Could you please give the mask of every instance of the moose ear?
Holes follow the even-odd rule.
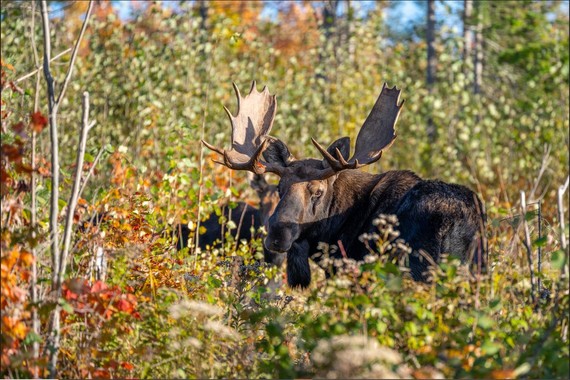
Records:
[[[341,137],[335,141],[327,148],[327,152],[336,158],[337,154],[336,150],[338,149],[342,155],[345,160],[348,160],[350,152],[350,137]],[[323,167],[328,167],[329,165],[325,158],[323,161]]]
[[[285,143],[278,139],[273,137],[267,136],[268,141],[269,139],[269,144],[263,153],[263,157],[266,162],[270,164],[279,166],[283,167],[287,167],[294,159],[288,149]]]

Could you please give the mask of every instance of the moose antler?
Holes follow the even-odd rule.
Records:
[[[337,148],[335,158],[313,138],[313,143],[327,161],[335,173],[345,169],[355,169],[375,162],[379,160],[382,154],[383,149],[388,148],[396,137],[394,128],[404,102],[398,103],[401,90],[397,89],[396,86],[390,88],[384,83],[382,90],[375,104],[360,130],[357,138],[354,155],[347,161]]]
[[[223,156],[223,162],[214,161],[235,170],[248,170],[260,175],[267,171],[275,171],[279,168],[273,168],[261,163],[261,155],[271,141],[266,138],[271,129],[277,108],[276,96],[270,94],[266,85],[260,93],[256,88],[256,84],[254,80],[249,93],[244,99],[241,95],[236,83],[232,83],[236,94],[238,105],[237,115],[233,116],[229,110],[224,106],[225,110],[229,117],[232,127],[232,146],[229,151],[218,148],[202,140],[205,146]]]

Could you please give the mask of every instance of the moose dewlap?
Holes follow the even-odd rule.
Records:
[[[397,215],[401,236],[412,249],[409,259],[411,273],[416,280],[423,280],[428,266],[439,262],[443,253],[459,256],[463,262],[475,261],[481,269],[485,264],[480,232],[484,222],[483,206],[477,195],[466,187],[435,180],[424,180],[412,172],[405,170],[390,171],[376,175],[358,171],[360,167],[376,162],[395,139],[395,126],[404,101],[399,102],[400,89],[384,87],[358,134],[354,153],[350,158],[350,139],[346,137],[339,138],[326,149],[313,138],[313,143],[322,155],[323,159],[295,159],[284,142],[269,135],[277,108],[276,96],[270,94],[266,86],[260,93],[253,82],[249,95],[242,97],[237,86],[233,84],[238,102],[238,110],[235,116],[226,108],[232,127],[232,144],[230,150],[223,150],[201,141],[224,158],[219,163],[235,170],[246,170],[259,174],[270,172],[280,176],[278,187],[280,199],[274,212],[267,223],[268,234],[263,243],[267,250],[276,254],[286,253],[288,282],[290,286],[308,286],[312,278],[308,258],[316,258],[319,243],[323,242],[332,245],[342,245],[343,251],[350,259],[361,260],[370,252],[365,243],[359,239],[361,235],[378,231],[373,221],[383,214]]]

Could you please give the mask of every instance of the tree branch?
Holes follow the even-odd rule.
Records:
[[[532,246],[528,224],[526,220],[526,213],[527,209],[526,204],[526,195],[524,191],[520,191],[521,203],[521,214],[522,222],[524,230],[524,237],[525,235],[524,243],[526,250],[528,263],[530,272],[531,292],[531,299],[534,306],[535,303],[535,296],[534,275],[532,255]]]
[[[565,232],[565,216],[563,200],[564,198],[564,193],[568,190],[570,178],[568,176],[564,184],[557,189],[557,203],[558,215],[560,230],[560,237],[561,249],[563,250],[564,258],[561,277],[568,277],[568,260],[569,252]]]
[[[41,65],[36,65],[36,69],[29,73],[15,80],[14,83],[18,83],[34,75],[43,68],[42,67]],[[53,62],[62,56],[66,54],[72,50],[73,49],[69,48],[65,50],[56,55],[55,57],[51,58],[50,62]]]
[[[94,1],[90,0],[89,4],[83,24],[79,35],[73,50],[69,66],[63,83],[58,97],[56,102],[57,106],[59,106],[64,96],[73,72],[74,64],[76,60],[81,41],[82,41],[84,33],[86,29],[89,18],[93,6],[93,2]]]
[[[64,245],[61,255],[60,266],[58,272],[58,287],[60,288],[63,282],[65,273],[65,269],[68,256],[71,238],[71,234],[73,227],[73,219],[79,196],[83,165],[86,147],[88,132],[91,127],[88,120],[89,112],[89,94],[86,90],[83,94],[83,100],[82,104],[83,110],[83,114],[80,137],[78,146],[75,173],[75,177],[73,185],[72,192],[68,205],[66,223],[64,233]]]

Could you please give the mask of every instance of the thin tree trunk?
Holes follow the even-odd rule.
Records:
[[[355,60],[355,55],[356,49],[355,42],[353,36],[353,32],[354,28],[353,24],[354,18],[354,9],[351,3],[351,0],[347,0],[346,4],[347,8],[347,27],[346,34],[347,32],[348,54],[350,64],[354,64]]]
[[[473,0],[464,0],[463,23],[463,62],[464,74],[467,74],[468,69],[471,65],[472,59],[473,29],[472,24],[472,18]]]
[[[326,66],[327,50],[327,46],[331,40],[333,36],[333,29],[336,25],[336,16],[339,0],[329,0],[324,2],[322,13],[323,17],[322,28],[325,39],[323,45],[320,50],[319,60],[322,65]],[[327,70],[324,70],[322,76],[325,80],[328,80]],[[333,56],[336,56],[336,45],[333,41]]]
[[[199,12],[201,20],[201,29],[203,30],[207,30],[208,26],[208,5],[207,0],[201,0],[199,3]]]
[[[563,203],[565,193],[568,189],[570,180],[568,176],[564,184],[557,189],[557,206],[559,223],[560,235],[560,244],[563,251],[564,257],[564,261],[561,274],[563,278],[568,278],[569,272],[569,255],[568,244],[566,239],[565,230],[565,222],[564,201]]]
[[[36,240],[37,217],[37,201],[36,166],[37,135],[34,129],[32,132],[31,153],[31,165],[32,169],[31,178],[31,224],[33,245],[31,251],[33,257],[30,290],[31,300],[33,305],[37,305],[38,301],[37,277],[38,279],[37,264],[38,259],[35,238]],[[35,39],[35,22],[36,2],[32,1],[32,8],[31,35],[31,42],[35,67],[39,67],[39,59]],[[40,333],[40,322],[37,307],[35,306],[32,309],[32,332],[38,337]],[[39,99],[41,74],[39,70],[36,73],[36,79],[34,101],[34,113],[39,111]],[[32,366],[36,367],[36,362],[39,357],[39,342],[34,341],[32,348],[34,362]],[[34,378],[38,378],[39,373],[33,369],[32,374]]]
[[[88,133],[90,128],[93,126],[93,123],[89,123],[89,94],[86,90],[83,94],[83,99],[82,103],[83,107],[83,114],[80,137],[77,152],[75,174],[71,197],[68,204],[66,222],[64,233],[63,249],[62,251],[60,263],[58,283],[62,285],[64,278],[66,265],[71,243],[71,233],[73,229],[73,219],[79,196],[79,192],[81,187],[81,181]]]
[[[50,213],[50,222],[49,226],[51,247],[52,269],[51,280],[52,278],[52,291],[56,291],[57,287],[59,260],[59,233],[58,228],[59,202],[59,165],[58,142],[57,119],[57,105],[55,101],[54,84],[50,69],[51,44],[48,8],[46,0],[42,0],[41,3],[44,51],[44,74],[47,84],[47,88],[51,150],[52,179],[51,188]],[[52,315],[49,331],[49,335],[46,342],[46,350],[49,356],[48,369],[50,378],[56,378],[57,354],[59,350],[59,334],[60,322],[59,309],[57,306]]]
[[[474,68],[474,83],[473,92],[478,95],[481,91],[482,85],[483,61],[484,57],[483,51],[482,14],[482,7],[481,2],[476,2],[476,18],[475,37]]]
[[[57,268],[59,268],[59,239],[58,224],[59,206],[58,202],[59,198],[59,162],[58,141],[57,118],[57,104],[55,100],[54,81],[50,69],[51,45],[49,20],[48,9],[46,0],[42,0],[41,4],[42,18],[42,24],[44,36],[43,40],[44,48],[44,74],[47,84],[48,105],[51,147],[51,164],[52,168],[50,208],[50,222],[49,226],[51,247],[52,265],[52,288],[55,288],[57,281]]]
[[[434,90],[434,86],[436,81],[436,64],[435,41],[435,0],[428,0],[427,5],[427,27],[426,32],[427,54],[427,86],[429,94],[432,95]],[[430,141],[435,141],[436,137],[436,131],[431,114],[428,120],[427,134]]]
[[[329,0],[324,3],[323,9],[323,26],[325,33],[326,40],[328,41],[332,33],[331,29],[335,26],[336,22],[336,17],[337,9],[339,1],[337,0]]]

